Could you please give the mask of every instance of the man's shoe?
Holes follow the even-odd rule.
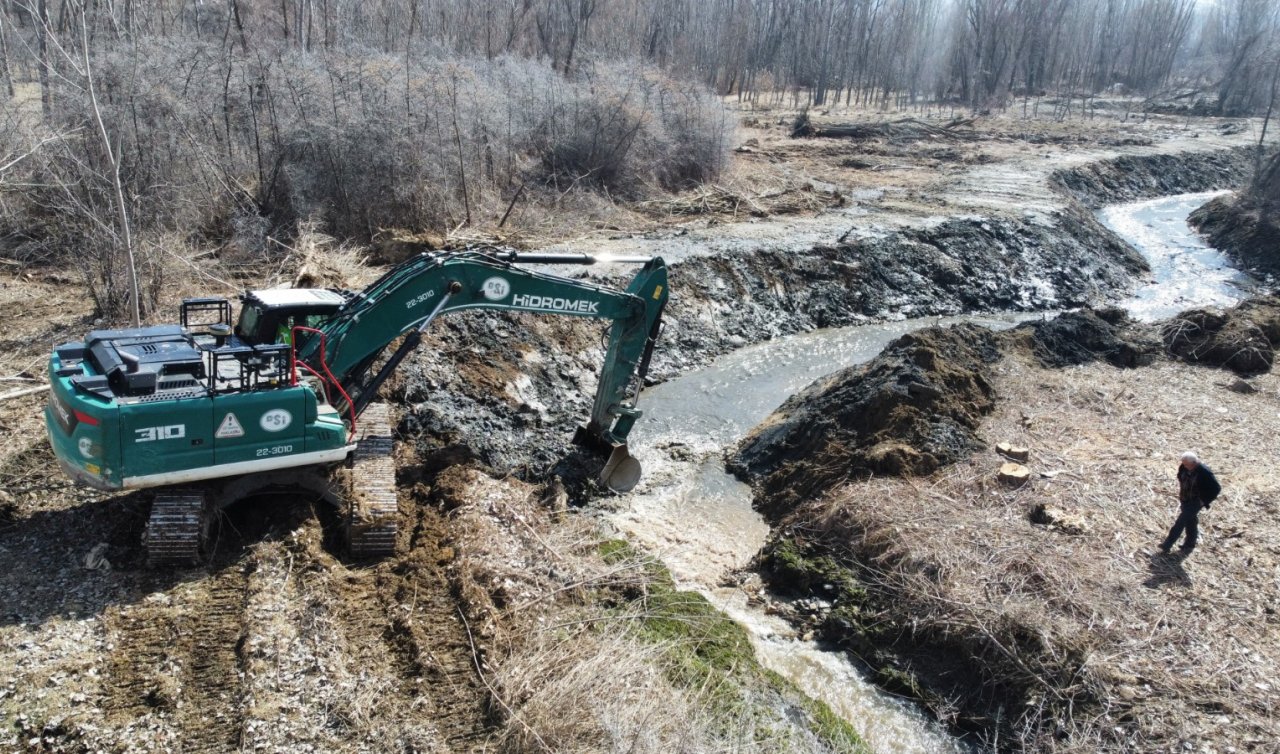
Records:
[[[1161,544],[1158,548],[1162,554],[1167,555],[1170,553],[1171,546],[1167,544]]]
[[[1179,551],[1183,556],[1188,555],[1194,550],[1194,546],[1179,546]]]

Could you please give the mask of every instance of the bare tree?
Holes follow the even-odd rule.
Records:
[[[5,93],[11,99],[16,96],[15,88],[8,44],[8,29],[10,25],[7,8],[4,4],[0,4],[0,78],[4,80]]]

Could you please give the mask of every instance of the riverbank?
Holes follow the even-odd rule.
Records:
[[[651,366],[650,383],[670,379],[742,346],[811,330],[914,317],[988,311],[1043,311],[1114,302],[1132,290],[1148,269],[1142,257],[1094,217],[1093,207],[1112,200],[1233,187],[1245,178],[1247,134],[1221,132],[1216,121],[1153,120],[1139,124],[1051,124],[982,119],[975,140],[947,147],[950,160],[937,157],[941,146],[928,141],[790,139],[781,124],[746,128],[756,143],[738,164],[740,182],[759,181],[782,160],[792,160],[826,191],[837,186],[841,205],[814,215],[743,221],[721,211],[648,232],[599,234],[554,245],[553,250],[624,256],[662,255],[671,267],[672,292],[662,344]],[[569,450],[564,438],[583,407],[580,397],[592,389],[597,353],[588,327],[529,317],[487,317],[474,325],[446,324],[427,345],[445,354],[469,348],[486,354],[486,361],[426,360],[405,365],[403,385],[408,427],[433,452],[465,438],[469,451],[489,466],[519,469],[531,481],[546,473],[572,473],[557,463]],[[621,285],[631,273],[625,266],[606,264],[571,273],[592,281]],[[591,492],[571,484],[572,499],[583,502]],[[863,163],[893,154],[880,171]]]
[[[1214,199],[1192,213],[1190,221],[1216,247],[1230,254],[1241,267],[1272,278],[1280,274],[1280,258],[1275,251],[1280,245],[1280,230],[1272,219],[1266,218],[1255,201],[1237,192]]]
[[[89,747],[145,750],[183,742],[190,750],[262,745],[284,751],[472,747],[489,740],[516,751],[554,740],[558,749],[663,751],[736,746],[742,751],[856,751],[861,745],[841,719],[756,666],[738,634],[703,600],[676,590],[652,556],[613,546],[577,504],[608,507],[589,486],[555,481],[573,426],[585,416],[602,355],[597,327],[560,319],[477,315],[443,319],[385,392],[400,414],[402,537],[396,557],[375,565],[346,562],[332,547],[332,515],[297,498],[258,502],[231,511],[211,566],[161,575],[144,571],[137,552],[147,501],[66,488],[41,437],[39,395],[5,402],[0,550],[24,567],[0,575],[0,591],[11,596],[0,624],[0,707],[8,746],[35,751],[75,751]],[[1158,120],[1120,124],[1030,122],[980,118],[977,138],[960,145],[888,140],[855,143],[788,140],[779,122],[745,127],[740,183],[763,196],[780,175],[810,187],[780,215],[747,219],[734,201],[691,216],[682,208],[634,208],[648,224],[598,230],[558,248],[665,255],[673,262],[673,304],[652,377],[667,379],[746,344],[828,325],[1010,304],[1030,308],[1120,295],[1135,276],[1135,258],[1050,183],[1051,172],[1125,155],[1208,154],[1235,148],[1244,137],[1220,134],[1213,121]],[[14,315],[0,355],[5,374],[37,378],[52,344],[95,327],[74,271],[18,268],[0,277],[0,299]],[[170,270],[170,298],[290,282],[306,271],[307,260],[344,258],[336,244],[322,244],[267,271],[220,267],[216,260]],[[588,270],[589,276],[617,280],[626,270]],[[673,443],[658,452],[675,456],[689,451]],[[342,269],[322,282],[346,283]],[[618,655],[637,660],[620,669]]]
[[[1241,388],[1234,373],[1167,357],[1159,343],[1177,328],[1146,326],[1074,315],[1075,324],[1033,323],[1003,334],[922,331],[864,367],[832,378],[792,400],[747,441],[735,463],[756,476],[759,504],[773,523],[774,538],[759,560],[768,584],[806,599],[778,607],[866,662],[885,686],[922,700],[951,723],[1000,751],[1265,751],[1276,739],[1272,680],[1280,669],[1280,652],[1274,646],[1280,556],[1273,494],[1280,481],[1270,470],[1265,439],[1280,428],[1275,374],[1262,374]],[[1166,557],[1155,549],[1178,509],[1173,473],[1183,448],[1198,448],[1228,490],[1203,517],[1201,544],[1189,558]],[[998,442],[1027,449],[1030,481],[1018,487],[998,482]],[[953,452],[921,469],[879,451],[896,441],[918,455],[929,450],[931,436]],[[825,421],[838,404],[864,416],[873,426]],[[951,361],[960,343],[970,343],[976,359]],[[914,418],[899,412],[913,406],[925,412]],[[797,450],[798,432],[814,441]],[[911,398],[899,385],[920,385]]]

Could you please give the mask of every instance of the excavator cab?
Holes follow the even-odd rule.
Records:
[[[242,305],[239,318],[233,330],[235,336],[249,345],[289,343],[293,327],[315,328],[327,320],[348,300],[348,296],[339,291],[328,289],[270,289],[257,291],[249,291],[241,295]]]

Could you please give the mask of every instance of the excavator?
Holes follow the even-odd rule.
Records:
[[[350,556],[361,560],[394,553],[398,515],[390,413],[386,403],[375,402],[379,389],[420,342],[428,326],[441,314],[474,308],[609,320],[607,348],[589,421],[576,432],[574,442],[608,454],[598,481],[614,491],[626,491],[639,482],[641,465],[627,451],[627,437],[640,413],[635,404],[661,330],[661,317],[669,295],[666,266],[659,257],[598,258],[592,255],[469,250],[421,253],[394,267],[360,292],[331,289],[271,289],[245,292],[235,324],[227,298],[193,298],[182,301],[178,324],[89,332],[83,340],[56,346],[49,361],[50,395],[45,411],[46,430],[59,465],[74,481],[103,491],[156,488],[143,540],[151,567],[196,565],[205,557],[216,512],[241,499],[274,490],[304,490],[341,507]],[[625,290],[617,290],[516,265],[592,264],[600,261],[642,264]]]

